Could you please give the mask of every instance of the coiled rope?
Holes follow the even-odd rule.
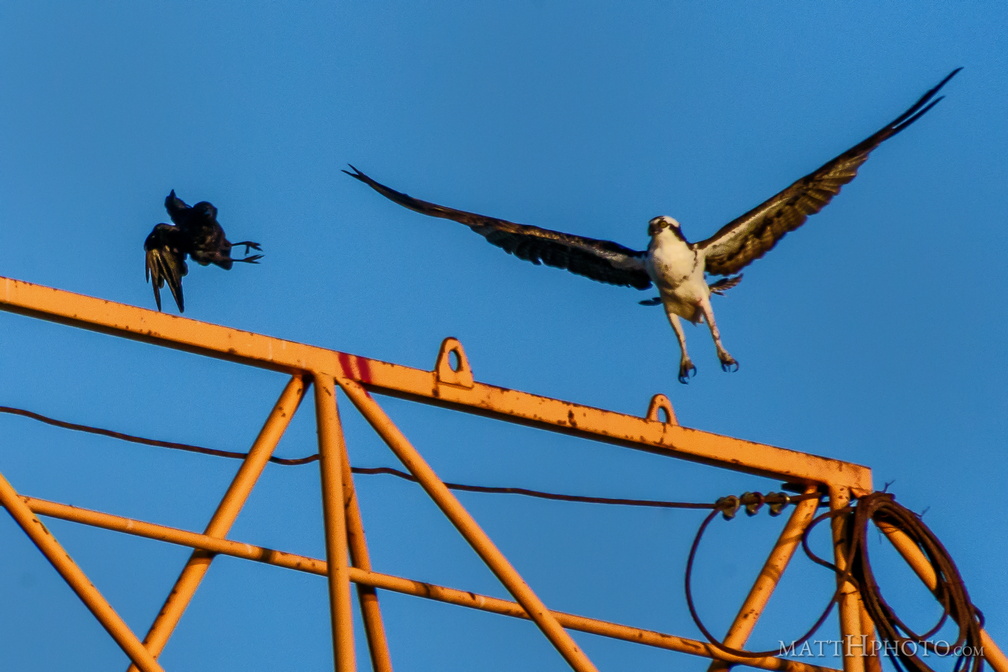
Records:
[[[802,547],[811,560],[837,573],[838,585],[821,615],[808,631],[785,648],[793,651],[809,640],[822,625],[840,598],[843,584],[850,582],[856,587],[881,640],[880,651],[885,653],[900,672],[935,672],[922,658],[931,654],[942,656],[955,655],[954,672],[981,672],[984,662],[981,634],[984,617],[971,601],[961,576],[947,550],[916,513],[895,502],[893,495],[885,492],[876,492],[859,498],[846,507],[820,515],[811,521],[802,536]],[[917,633],[905,623],[883,597],[871,566],[868,549],[869,521],[889,532],[895,530],[903,533],[925,556],[936,577],[935,587],[930,590],[944,610],[938,622],[926,632]],[[843,519],[848,545],[844,570],[815,554],[808,546],[809,534],[819,523],[839,517]],[[779,654],[780,650],[753,652],[727,646],[711,634],[699,617],[693,598],[691,581],[696,552],[704,532],[721,510],[717,508],[707,516],[699,528],[689,553],[685,574],[685,590],[688,609],[694,622],[709,642],[718,649],[742,657],[760,657]],[[955,643],[931,640],[950,620],[960,626]]]

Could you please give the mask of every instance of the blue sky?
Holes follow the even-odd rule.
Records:
[[[929,524],[950,549],[996,640],[1008,643],[1008,579],[997,560],[1008,551],[1008,514],[995,504],[1008,468],[1004,277],[1008,90],[1004,6],[998,3],[479,3],[4,2],[0,12],[0,275],[153,309],[142,271],[142,239],[165,216],[162,201],[172,187],[187,201],[211,200],[231,239],[261,241],[266,255],[260,267],[194,268],[185,280],[188,317],[428,369],[444,336],[460,338],[479,381],[639,415],[656,392],[667,393],[686,426],[865,464]],[[686,387],[675,382],[678,348],[661,310],[636,305],[645,295],[514,260],[456,223],[428,219],[392,204],[339,172],[349,162],[395,188],[447,205],[643,248],[647,219],[669,213],[698,240],[881,127],[957,65],[944,101],[906,132],[882,146],[832,204],[747,271],[744,282],[714,304],[726,347],[742,364],[738,374],[722,374],[704,327],[686,329],[698,376]],[[133,433],[233,450],[246,450],[284,383],[283,377],[0,313],[0,404]],[[700,515],[464,495],[462,499],[550,607],[696,637],[681,592],[682,565]],[[446,480],[610,496],[702,501],[778,483],[390,400],[387,410]],[[202,527],[237,465],[231,461],[173,454],[58,430],[0,415],[0,471],[23,493],[192,529]],[[325,669],[331,662],[324,580],[220,558],[161,659],[167,669]],[[24,670],[115,669],[125,658],[7,517],[0,517],[0,668]],[[382,597],[396,670],[565,669],[530,624],[391,595]],[[384,477],[360,477],[358,485],[376,569],[498,595],[504,591],[416,487]],[[53,521],[51,529],[135,630],[145,632],[187,555],[180,549]],[[231,534],[236,539],[317,556],[323,554],[315,469],[270,466]],[[696,578],[704,616],[716,632],[727,627],[780,523],[761,516],[713,528]],[[801,633],[830,594],[831,576],[799,557],[752,642],[763,649]],[[701,660],[576,634],[600,670],[701,669]],[[344,401],[351,460],[358,466],[398,465]],[[923,627],[935,611],[895,560],[887,593]],[[315,451],[310,409],[306,406],[277,450],[288,457]]]

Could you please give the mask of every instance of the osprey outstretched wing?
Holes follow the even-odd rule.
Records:
[[[709,274],[724,275],[735,273],[773,248],[787,233],[800,227],[810,215],[817,213],[839,193],[842,186],[853,180],[858,170],[874,149],[915,122],[943,98],[934,96],[961,68],[956,68],[901,115],[866,139],[799,180],[755,208],[727,224],[709,238],[696,244],[705,252],[706,270]]]
[[[345,173],[365,183],[387,198],[405,207],[427,215],[453,220],[464,224],[496,246],[524,260],[568,270],[600,282],[643,289],[650,287],[652,283],[644,268],[645,251],[633,250],[614,242],[595,239],[517,223],[446,207],[414,198],[377,182],[351,165],[352,172],[344,170]]]

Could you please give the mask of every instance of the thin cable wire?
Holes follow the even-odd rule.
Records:
[[[691,617],[695,624],[710,644],[723,651],[737,656],[754,658],[780,655],[781,648],[763,651],[749,651],[728,646],[712,634],[703,623],[697,611],[692,592],[692,574],[694,562],[701,538],[709,525],[721,511],[719,507],[711,512],[700,525],[690,549],[685,570],[684,586],[687,605]],[[793,650],[808,641],[823,624],[829,616],[835,603],[840,595],[842,583],[838,583],[838,587],[834,592],[821,615],[804,635],[791,643],[790,647],[783,647]],[[792,501],[820,496],[816,493],[794,497]],[[832,515],[828,513],[816,519],[816,521]]]
[[[29,418],[49,425],[71,430],[94,434],[134,443],[221,457],[236,459],[243,459],[247,457],[246,453],[222,450],[181,443],[151,439],[92,426],[62,421],[27,410],[6,406],[0,406],[0,412]],[[319,455],[315,454],[301,458],[286,458],[270,457],[271,462],[284,465],[300,465],[319,460]]]
[[[446,486],[450,489],[460,491],[496,494],[512,494],[557,501],[589,503],[643,507],[687,509],[712,509],[715,505],[711,503],[677,502],[657,500],[631,499],[570,495],[540,491],[517,487],[504,487],[482,486],[445,482]],[[363,474],[383,474],[392,475],[413,482],[417,482],[416,478],[409,473],[388,467],[367,468],[361,467],[351,467],[352,473]]]
[[[884,644],[884,649],[900,672],[934,672],[916,653],[918,647],[929,653],[942,654],[940,649],[961,650],[952,672],[962,672],[968,665],[971,672],[980,672],[983,667],[981,633],[983,614],[972,604],[960,574],[944,546],[916,514],[895,502],[890,493],[876,492],[860,498],[854,504],[819,516],[810,523],[802,536],[802,548],[811,560],[839,574],[838,586],[850,581],[856,585]],[[937,578],[936,588],[932,592],[944,609],[937,624],[924,633],[916,633],[900,618],[883,598],[870,566],[867,545],[868,521],[891,525],[906,534],[927,557]],[[681,502],[568,495],[513,487],[479,486],[455,483],[444,483],[450,489],[469,492],[519,495],[558,501],[679,509],[713,509],[700,525],[690,550],[685,571],[685,590],[688,609],[697,627],[712,645],[724,651],[743,657],[761,657],[780,653],[774,650],[754,652],[729,647],[713,636],[700,619],[692,595],[692,570],[701,538],[716,514],[733,515],[739,506],[739,498],[725,498],[714,503]],[[146,438],[106,429],[59,420],[23,409],[0,405],[0,412],[29,418],[56,427],[99,435],[134,443],[232,459],[246,459],[245,453]],[[836,565],[816,555],[808,545],[809,534],[819,523],[838,516],[847,516],[850,535],[846,570],[841,572]],[[928,640],[951,618],[961,627],[956,642],[946,648]],[[413,482],[418,480],[407,472],[387,467],[351,467],[352,472],[367,475],[386,474]],[[838,587],[820,617],[806,634],[792,643],[798,647],[809,639],[827,619],[842,591]],[[270,462],[287,466],[307,464],[319,460],[318,453],[300,458],[269,457]],[[811,494],[785,498],[792,503],[819,495]],[[751,514],[762,505],[763,497],[757,493],[749,493],[759,500]]]
[[[716,505],[711,503],[679,502],[656,500],[611,498],[560,494],[515,487],[503,487],[481,486],[456,483],[445,483],[448,488],[459,491],[496,494],[511,494],[558,501],[659,508],[692,509],[712,509]],[[222,450],[187,444],[146,438],[111,430],[59,420],[27,410],[0,405],[0,412],[25,417],[54,426],[66,429],[99,435],[134,443],[232,459],[243,459],[247,457],[246,453]],[[413,482],[418,480],[407,472],[387,467],[366,468],[362,467],[351,467],[352,472],[365,475],[386,474]],[[283,458],[271,456],[268,461],[287,466],[307,464],[319,460],[318,453],[300,458]]]

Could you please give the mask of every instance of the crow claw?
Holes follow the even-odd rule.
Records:
[[[232,243],[232,247],[235,248],[240,247],[240,246],[245,248],[245,253],[247,256],[251,248],[257,251],[261,251],[262,249],[259,243],[248,241],[242,241],[240,242]]]

